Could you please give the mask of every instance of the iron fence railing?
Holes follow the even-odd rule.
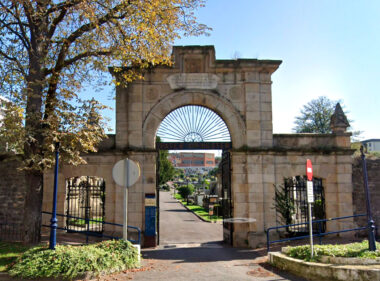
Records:
[[[23,224],[19,223],[11,223],[7,221],[1,221],[0,224],[0,241],[22,241],[24,237],[23,238],[24,231]]]
[[[315,220],[313,222],[313,236],[318,237],[319,239],[319,243],[322,244],[322,238],[327,235],[347,232],[354,231],[364,230],[368,228],[368,226],[349,229],[345,229],[336,231],[332,231],[324,232],[323,229],[323,224],[334,221],[358,217],[367,216],[367,214],[358,214],[358,215],[338,217],[325,219]],[[310,237],[309,235],[305,235],[285,238],[271,241],[270,238],[270,232],[274,230],[283,229],[288,229],[291,227],[296,227],[301,225],[308,224],[308,221],[303,223],[294,224],[271,227],[266,229],[267,241],[267,250],[269,253],[270,246],[271,244],[295,240],[305,239]]]
[[[66,218],[66,225],[69,230],[81,231],[90,228],[92,232],[103,232],[104,225],[102,222],[105,216],[105,183],[104,179],[96,177],[83,176],[81,177],[73,177],[66,180],[67,189],[66,202],[66,215],[74,217],[80,217],[84,219],[80,219]],[[85,223],[89,223],[89,226]]]
[[[68,232],[84,234],[86,237],[86,243],[88,243],[88,240],[90,236],[95,237],[99,237],[111,239],[120,239],[123,237],[109,235],[105,234],[102,232],[91,231],[90,227],[88,227],[84,230],[78,230],[69,228],[66,226],[58,226],[57,229],[68,231]],[[61,217],[65,218],[66,222],[69,219],[81,220],[85,221],[86,225],[90,226],[92,220],[93,221],[99,224],[99,221],[86,218],[60,214],[57,214],[57,217]],[[128,229],[131,229],[137,232],[137,240],[132,239],[128,239],[131,243],[136,244],[141,244],[141,229],[137,227],[128,225]],[[102,221],[101,223],[104,225],[109,225],[118,227],[123,228],[123,224],[119,224]],[[52,215],[52,213],[43,211],[42,214]],[[50,228],[51,226],[47,224],[42,224],[43,227],[48,227]]]
[[[291,223],[287,230],[288,232],[296,234],[297,233],[304,233],[308,232],[308,228],[307,224],[309,219],[308,214],[307,191],[307,180],[306,176],[296,176],[285,179],[284,188],[285,193],[292,203],[294,210],[294,212],[291,218]],[[325,209],[325,204],[324,189],[322,183],[322,179],[318,178],[313,178],[313,184],[314,204],[312,204],[312,208],[313,220],[322,220],[326,218]],[[326,224],[322,224],[319,225],[324,233]]]

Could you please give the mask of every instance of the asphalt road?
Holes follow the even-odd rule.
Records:
[[[222,223],[210,223],[202,221],[196,216],[190,212],[173,198],[169,192],[160,192],[160,245],[183,244],[195,244],[221,242],[223,240]]]
[[[285,280],[304,281],[303,279],[278,270],[266,264],[266,252],[262,250],[232,248],[221,243],[222,237],[222,228],[221,224],[208,223],[200,221],[197,217],[185,209],[182,205],[172,198],[168,192],[160,192],[161,225],[161,241],[160,246],[154,249],[142,249],[142,268],[102,277],[99,280],[135,280],[139,281],[152,280],[179,281],[233,281],[244,280],[281,281]]]

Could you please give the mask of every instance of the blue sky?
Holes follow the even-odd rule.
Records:
[[[174,45],[214,45],[217,59],[233,59],[236,53],[241,58],[278,59],[284,61],[272,77],[273,83],[272,89],[274,133],[291,133],[294,126],[294,119],[303,105],[311,100],[323,95],[333,100],[342,100],[349,118],[353,120],[353,130],[363,130],[362,138],[380,138],[380,84],[380,1],[328,0],[207,0],[206,7],[197,11],[198,20],[212,28],[211,36],[194,37],[177,40]]]
[[[363,138],[380,138],[380,25],[380,1],[328,0],[239,0],[232,1],[220,0],[208,0],[205,8],[198,10],[198,20],[213,28],[211,36],[178,40],[175,44],[184,45],[192,44],[207,45],[215,45],[217,59],[232,58],[236,52],[241,58],[280,59],[283,63],[273,76],[272,96],[273,100],[273,124],[275,133],[287,133],[292,131],[294,119],[301,107],[312,99],[322,95],[334,100],[342,100],[350,119],[354,120],[353,125],[354,130],[363,130]]]

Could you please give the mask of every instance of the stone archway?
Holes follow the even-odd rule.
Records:
[[[132,225],[141,228],[143,232],[147,229],[147,209],[156,191],[156,167],[157,151],[155,147],[155,139],[157,130],[164,117],[177,108],[187,105],[198,105],[206,107],[218,114],[225,122],[230,132],[232,143],[231,158],[231,180],[233,208],[232,217],[244,222],[234,224],[232,235],[234,246],[243,246],[257,247],[266,243],[265,229],[276,224],[276,214],[273,208],[274,186],[283,183],[283,178],[304,174],[306,159],[312,159],[314,174],[323,178],[326,195],[326,217],[350,216],[353,212],[352,201],[352,164],[350,144],[350,133],[346,132],[346,124],[339,124],[340,117],[333,121],[333,134],[273,134],[272,113],[271,75],[280,65],[281,61],[252,59],[216,60],[214,46],[182,46],[173,48],[173,66],[155,66],[146,71],[143,79],[116,88],[116,133],[102,143],[98,152],[85,157],[87,164],[79,167],[65,166],[61,172],[61,179],[81,175],[90,175],[104,178],[107,182],[106,220],[110,222],[121,223],[123,219],[122,204],[122,189],[112,181],[112,167],[119,160],[127,157],[140,163],[141,176],[138,182],[129,189],[128,222]],[[340,230],[352,224],[352,220],[328,226],[327,231]],[[64,197],[64,182],[60,181],[59,196]],[[51,194],[47,194],[44,198],[44,206],[50,204]],[[53,177],[53,173],[46,173],[44,183]],[[57,207],[62,213],[64,204],[60,202]],[[340,108],[334,115],[341,116],[343,113]],[[113,73],[118,80],[118,73]],[[154,241],[155,237],[151,237],[150,241]]]
[[[209,91],[193,92],[180,91],[180,92],[171,93],[157,103],[149,112],[143,123],[143,147],[148,148],[155,149],[155,138],[157,129],[164,118],[172,111],[180,107],[187,105],[198,105],[203,106],[212,110],[220,116],[226,124],[230,133],[233,148],[239,148],[244,145],[244,141],[246,137],[245,123],[241,116],[229,101],[217,94]]]
[[[156,194],[156,179],[155,158],[157,157],[155,143],[156,133],[160,124],[169,113],[178,108],[188,105],[197,105],[205,107],[213,111],[222,118],[229,130],[232,144],[230,178],[232,192],[233,216],[241,218],[257,217],[257,223],[248,223],[237,225],[232,232],[234,246],[246,246],[250,233],[258,233],[263,237],[264,221],[270,217],[264,213],[263,193],[269,184],[272,186],[274,182],[268,175],[273,169],[263,171],[265,175],[254,174],[258,168],[252,169],[249,164],[251,160],[245,149],[252,148],[256,151],[265,151],[273,147],[271,96],[271,75],[278,67],[281,61],[259,60],[253,59],[231,60],[216,60],[214,48],[210,46],[187,46],[173,48],[173,56],[174,62],[173,66],[158,66],[151,69],[144,74],[144,80],[135,81],[126,87],[118,87],[116,93],[116,124],[115,147],[116,151],[122,151],[131,158],[139,162],[142,169],[141,181],[135,185],[135,201],[130,203],[134,206],[133,212],[137,219],[141,219],[141,228],[145,228],[144,198],[146,194]],[[273,161],[273,157],[268,160],[259,159],[254,165],[272,167],[263,162]],[[142,210],[142,214],[137,213]]]

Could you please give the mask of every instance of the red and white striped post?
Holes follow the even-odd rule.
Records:
[[[310,159],[307,159],[306,167],[307,183],[307,195],[309,219],[309,225],[310,241],[311,253],[311,257],[313,257],[313,239],[312,220],[312,214],[311,203],[314,203],[313,184],[313,173],[312,164]]]

